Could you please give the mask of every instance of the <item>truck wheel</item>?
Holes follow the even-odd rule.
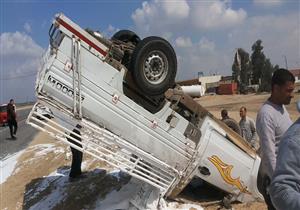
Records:
[[[117,40],[122,41],[126,43],[130,42],[136,46],[141,40],[138,35],[137,35],[133,32],[129,30],[121,30],[117,32],[112,36],[112,40]]]
[[[158,37],[152,36],[146,38],[139,42],[134,51],[132,55],[130,70],[133,74],[133,77],[138,87],[145,93],[151,96],[156,95],[162,94],[169,88],[173,86],[175,82],[175,78],[177,70],[177,61],[175,52],[171,45],[164,39]]]
[[[240,135],[241,135],[241,131],[240,127],[236,121],[230,118],[228,119],[223,120],[223,121],[227,126]]]

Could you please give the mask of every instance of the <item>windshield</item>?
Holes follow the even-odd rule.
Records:
[[[50,41],[50,45],[54,48],[58,48],[64,37],[64,34],[62,32],[52,25],[49,31]]]

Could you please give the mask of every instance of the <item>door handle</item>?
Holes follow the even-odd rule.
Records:
[[[208,168],[203,166],[199,166],[198,169],[200,173],[206,176],[209,176],[211,174]]]

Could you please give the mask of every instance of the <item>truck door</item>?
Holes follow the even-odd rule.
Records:
[[[227,139],[221,129],[217,124],[212,121],[211,122],[207,121],[208,125],[207,125],[205,130],[202,130],[202,144],[199,150],[203,150],[199,154],[197,175],[204,180],[213,185],[229,193],[238,194],[242,193],[251,194],[248,187],[253,188],[249,185],[253,184],[253,177],[251,176],[253,172],[253,168],[256,164],[255,161],[256,159],[252,157],[233,143]]]

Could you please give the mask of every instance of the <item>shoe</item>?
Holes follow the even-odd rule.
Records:
[[[75,177],[69,177],[69,182],[75,182],[79,180],[79,178]]]
[[[14,136],[12,136],[11,139],[16,140],[14,139],[18,139]]]
[[[73,177],[69,177],[69,182],[76,182],[81,180],[82,179],[86,178],[88,176],[84,175],[78,175],[80,176]]]
[[[83,173],[77,177],[80,179],[83,179],[88,177],[86,173]]]
[[[72,182],[77,181],[81,179],[87,178],[87,175],[85,173],[81,173],[80,175],[73,176],[69,176],[69,181]]]

